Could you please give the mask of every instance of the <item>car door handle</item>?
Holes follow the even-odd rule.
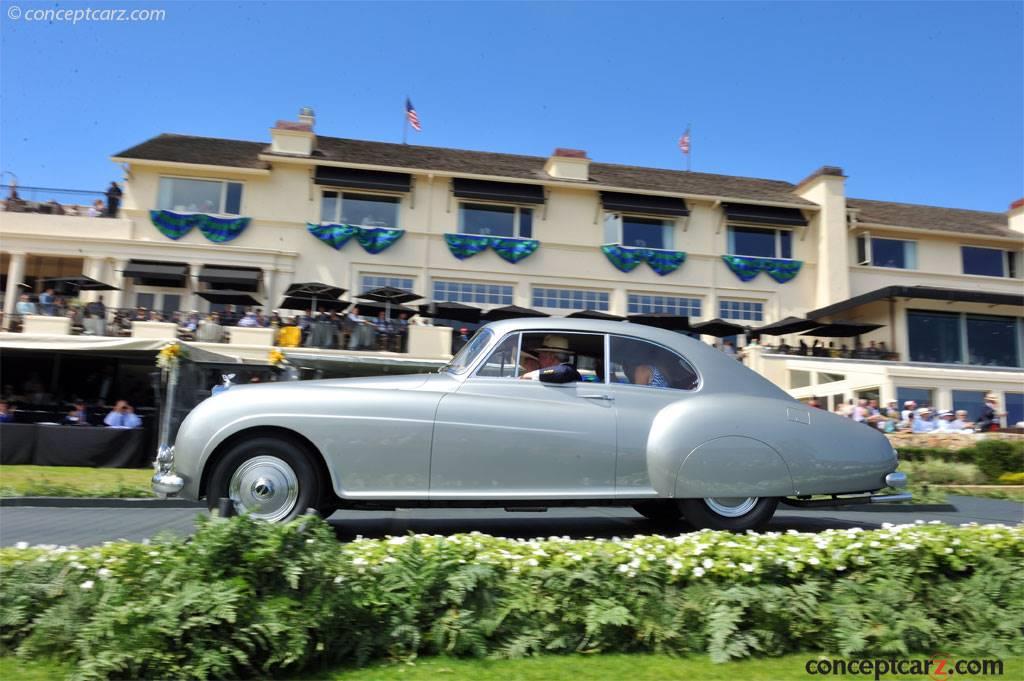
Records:
[[[610,395],[604,394],[581,394],[580,397],[587,399],[595,399],[607,401],[614,401],[615,397]]]

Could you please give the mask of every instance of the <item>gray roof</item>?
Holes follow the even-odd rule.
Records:
[[[911,228],[992,236],[1024,238],[1021,234],[1009,229],[1007,215],[1002,213],[880,201],[852,198],[847,198],[847,208],[858,209],[857,219],[860,222]]]
[[[317,136],[313,160],[490,176],[541,182],[552,179],[544,172],[545,157],[377,142]],[[802,205],[812,208],[817,205],[794,194],[795,184],[782,181],[592,162],[590,166],[590,180],[578,182],[581,186],[598,185],[638,191],[656,191]],[[162,161],[265,169],[270,165],[257,157],[261,154],[271,154],[268,143],[189,136],[165,133],[114,155],[118,158]]]

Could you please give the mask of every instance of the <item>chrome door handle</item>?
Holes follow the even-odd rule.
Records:
[[[587,399],[595,399],[607,401],[614,401],[614,396],[603,394],[581,394],[580,397]]]

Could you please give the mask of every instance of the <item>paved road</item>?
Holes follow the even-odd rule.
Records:
[[[393,512],[338,512],[329,518],[341,541],[360,535],[372,537],[404,534],[408,532],[445,534],[473,531],[508,537],[541,537],[557,535],[606,537],[665,532],[629,509],[597,507],[581,509],[552,509],[545,513],[511,513],[489,509],[412,509]],[[198,509],[2,507],[0,511],[0,545],[9,546],[23,540],[31,544],[90,545],[122,538],[137,541],[167,531],[184,536],[193,531],[195,517],[205,511]],[[938,520],[952,524],[971,522],[1016,524],[1024,521],[1024,503],[950,495],[951,505],[935,506],[877,506],[856,510],[815,509],[797,510],[781,507],[770,526],[772,530],[818,531],[829,528],[878,527],[884,522],[897,523]]]

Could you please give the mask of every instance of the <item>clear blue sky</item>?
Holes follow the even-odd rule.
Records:
[[[850,196],[1000,211],[1024,194],[1024,25],[1021,2],[811,3],[437,3],[131,2],[51,3],[3,0],[0,39],[0,169],[16,172],[22,185],[99,189],[121,174],[107,157],[162,131],[265,141],[276,118],[293,119],[302,104],[315,107],[319,134],[400,142],[405,95],[412,97],[425,130],[409,137],[414,143],[546,156],[556,146],[582,148],[598,161],[679,168],[685,163],[675,144],[689,121],[693,123],[693,170],[797,181],[824,163],[845,168]],[[42,8],[153,7],[167,10],[164,22],[51,24],[10,19],[12,5],[24,11]]]

